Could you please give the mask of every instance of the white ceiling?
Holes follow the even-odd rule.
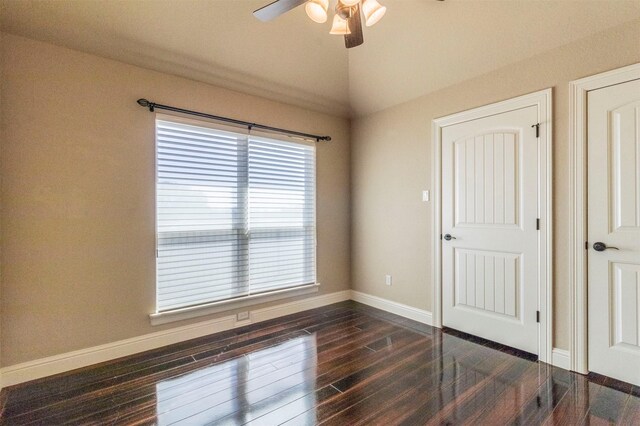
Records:
[[[443,2],[424,0],[386,0],[388,12],[376,26],[366,30],[365,43],[361,48],[351,50],[349,55],[350,97],[352,107],[360,115],[385,108],[480,75],[615,26],[640,17],[640,1],[602,0],[504,0],[485,1],[471,0],[447,0]]]
[[[3,31],[45,41],[129,63],[295,104],[347,115],[349,110],[348,91],[348,64],[347,53],[341,38],[327,35],[328,29],[309,20],[302,6],[266,24],[253,17],[252,12],[271,0],[1,0],[3,7],[0,24]]]
[[[379,0],[388,7],[387,14],[376,26],[364,29],[365,45],[346,51],[341,37],[328,35],[330,22],[321,25],[311,22],[300,7],[271,22],[263,23],[254,18],[250,12],[272,0],[2,0],[0,24],[3,31],[50,42],[141,66],[340,115],[369,113],[412,99],[640,17],[640,0],[467,0]]]

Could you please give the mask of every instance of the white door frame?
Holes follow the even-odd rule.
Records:
[[[432,177],[434,184],[433,247],[432,257],[433,283],[433,326],[442,327],[442,251],[440,236],[442,232],[441,218],[442,214],[441,197],[441,143],[442,129],[448,126],[513,110],[533,106],[537,106],[539,129],[546,137],[546,143],[540,146],[538,167],[539,183],[539,215],[541,222],[539,252],[539,308],[540,312],[539,353],[539,360],[551,364],[552,354],[552,211],[552,88],[544,90],[447,116],[435,119],[432,124],[433,138],[433,160]]]
[[[587,251],[585,247],[587,240],[587,166],[586,162],[587,142],[587,95],[589,91],[613,85],[640,78],[640,63],[570,82],[570,132],[572,173],[571,186],[571,200],[572,216],[570,256],[571,265],[570,272],[571,293],[572,295],[570,365],[571,370],[584,374],[588,373],[588,360],[587,275]]]

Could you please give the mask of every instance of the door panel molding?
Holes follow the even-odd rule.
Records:
[[[442,168],[441,164],[442,146],[442,131],[445,127],[533,106],[537,107],[540,136],[538,173],[540,190],[538,198],[540,224],[539,247],[539,275],[538,290],[540,317],[539,334],[539,360],[548,363],[552,363],[552,272],[552,164],[552,88],[533,93],[432,120],[433,157],[432,178],[434,185],[434,210],[432,226],[434,238],[432,255],[433,303],[433,326],[442,327],[442,242],[440,238],[442,231]]]
[[[454,226],[478,227],[497,226],[501,228],[522,228],[520,215],[517,209],[519,205],[520,189],[518,185],[513,186],[501,186],[515,181],[518,173],[517,167],[509,169],[506,165],[511,163],[505,161],[508,156],[515,157],[517,164],[518,152],[521,148],[522,136],[519,129],[506,130],[496,129],[492,131],[463,137],[453,142],[455,168],[466,173],[461,163],[474,162],[477,169],[484,169],[485,173],[481,181],[475,181],[473,176],[468,176],[463,180],[456,180],[454,185],[455,199],[455,207]],[[475,193],[479,193],[483,204],[479,209],[475,204]],[[478,146],[477,142],[481,143],[482,151],[478,154]],[[497,195],[500,188],[502,197]]]
[[[493,316],[497,315],[518,322],[522,321],[520,296],[522,283],[521,270],[522,254],[506,252],[464,248],[455,247],[453,251],[454,261],[454,304],[469,309],[473,309],[484,314]],[[462,282],[468,285],[468,281],[459,279],[460,274],[474,273],[479,262],[482,267],[482,285],[478,286],[471,295],[469,289],[460,287]],[[483,285],[489,280],[483,280],[488,274],[496,277],[495,287]],[[473,260],[472,271],[468,271],[469,261]],[[480,289],[484,290],[481,294],[477,293]]]
[[[571,344],[569,352],[570,364],[570,370],[584,374],[588,374],[587,309],[587,251],[584,246],[587,239],[587,222],[586,218],[587,208],[587,166],[586,162],[587,142],[587,95],[590,91],[626,82],[631,80],[640,79],[640,63],[628,66],[570,82],[570,153],[572,169],[570,188],[571,188],[571,201],[572,221],[570,241],[570,279],[572,299],[571,308]]]

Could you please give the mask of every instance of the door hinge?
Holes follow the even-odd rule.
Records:
[[[588,241],[585,241],[585,250],[588,250]]]
[[[443,238],[443,236],[441,233],[440,235],[440,240],[444,239]]]
[[[536,221],[536,230],[540,230],[540,218],[537,218]]]
[[[537,123],[531,126],[532,128],[535,127],[536,131],[536,138],[539,138],[540,127],[540,123]]]
[[[536,311],[536,322],[539,323],[540,323],[540,311]]]

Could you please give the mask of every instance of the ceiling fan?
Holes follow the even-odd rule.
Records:
[[[364,17],[366,26],[372,26],[382,18],[386,11],[386,7],[382,6],[377,0],[335,0],[335,13],[330,34],[339,35],[344,35],[346,48],[351,48],[361,45],[364,41],[362,29],[362,14]],[[321,23],[326,22],[328,17],[327,12],[329,8],[329,0],[277,0],[253,12],[254,16],[262,21],[269,21],[305,3],[305,9],[308,15],[314,22]]]

